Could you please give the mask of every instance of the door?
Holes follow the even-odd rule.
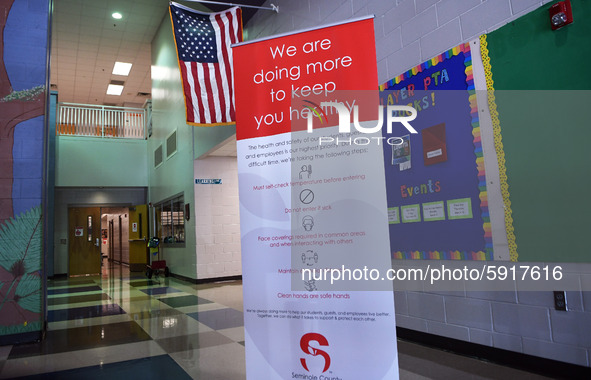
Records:
[[[149,234],[148,233],[149,224],[148,221],[148,209],[147,205],[138,205],[129,208],[129,257],[130,271],[144,271],[146,268],[148,253],[147,243]]]
[[[68,209],[69,229],[69,276],[92,274],[98,274],[101,270],[101,260],[100,243],[101,239],[100,230],[101,225],[100,216],[100,208],[96,207],[73,207]]]

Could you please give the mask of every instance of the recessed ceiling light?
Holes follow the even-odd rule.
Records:
[[[112,15],[113,18],[116,19],[122,19],[122,17],[123,17],[121,13],[117,12],[114,12]]]
[[[117,75],[128,76],[132,66],[132,65],[133,64],[129,63],[120,62],[116,61],[112,73],[113,74]]]
[[[122,93],[124,86],[120,85],[117,85],[109,84],[107,90],[107,95],[113,95],[120,96]]]

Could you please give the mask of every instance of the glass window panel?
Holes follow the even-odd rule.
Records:
[[[184,217],[184,204],[183,199],[184,198],[180,197],[172,201],[174,202],[172,203],[173,213],[173,220],[174,242],[181,243],[185,242]]]
[[[160,203],[155,206],[156,212],[156,220],[158,231],[158,235],[164,244],[184,244],[185,240],[184,211],[184,196],[180,196]]]
[[[90,243],[92,240],[92,216],[89,215],[87,218],[87,239]]]
[[[172,202],[167,202],[162,204],[161,217],[162,235],[164,243],[173,243],[173,235],[172,212]]]

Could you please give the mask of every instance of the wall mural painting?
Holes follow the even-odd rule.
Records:
[[[41,274],[42,252],[42,231],[43,227],[41,207],[44,115],[46,94],[45,89],[46,74],[48,0],[31,3],[25,0],[1,0],[0,5],[0,336],[37,331],[41,331],[42,291]]]

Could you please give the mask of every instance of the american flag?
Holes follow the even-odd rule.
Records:
[[[170,2],[170,12],[177,50],[178,60],[182,78],[185,101],[187,124],[206,126],[232,124],[235,120],[235,107],[231,44],[242,42],[242,33],[241,10],[237,6],[218,13],[202,13],[176,3]]]

